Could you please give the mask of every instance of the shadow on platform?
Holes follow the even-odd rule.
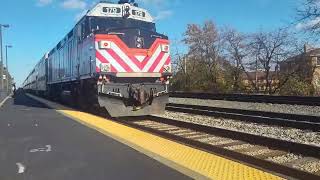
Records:
[[[12,104],[17,105],[29,107],[40,108],[44,108],[51,109],[51,108],[42,103],[32,99],[26,95],[23,91],[23,90],[18,89],[20,90],[17,90],[15,94],[16,95],[11,96],[14,98],[14,103]]]

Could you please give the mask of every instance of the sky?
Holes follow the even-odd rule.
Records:
[[[8,51],[9,69],[19,87],[34,66],[46,52],[50,51],[74,26],[79,18],[91,7],[96,3],[96,1],[84,0],[1,0],[0,13],[0,24],[9,24],[10,28],[3,29],[3,44],[14,46]],[[262,30],[269,31],[289,24],[294,20],[296,8],[300,6],[302,0],[196,0],[136,0],[139,4],[139,6],[149,10],[151,14],[155,17],[158,31],[167,35],[176,42],[180,41],[189,23],[201,24],[207,20],[211,20],[215,22],[218,27],[230,26],[241,32],[248,33]]]

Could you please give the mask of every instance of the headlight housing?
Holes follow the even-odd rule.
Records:
[[[167,53],[170,51],[170,46],[168,45],[161,45],[161,51]]]
[[[110,72],[111,70],[111,64],[109,63],[102,63],[101,62],[100,67],[101,72]]]
[[[144,38],[139,36],[137,36],[136,39],[136,47],[141,49],[142,48],[144,47]]]
[[[110,49],[111,47],[112,42],[110,41],[100,41],[99,44],[99,48],[102,49]]]

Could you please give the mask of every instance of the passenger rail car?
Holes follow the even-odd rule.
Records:
[[[162,113],[165,109],[165,105],[168,101],[168,86],[171,73],[170,47],[168,37],[162,34],[157,33],[154,21],[148,11],[139,7],[136,3],[122,0],[117,4],[113,3],[101,2],[91,9],[87,13],[65,37],[50,52],[45,55],[32,71],[23,84],[24,89],[46,96],[53,99],[59,99],[70,98],[74,104],[80,105],[84,108],[101,107],[107,108],[106,109],[112,117],[126,116],[137,116]]]

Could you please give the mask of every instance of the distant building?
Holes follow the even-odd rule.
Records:
[[[246,90],[250,92],[251,91],[255,91],[255,90],[254,86],[256,85],[258,89],[259,92],[262,93],[265,91],[267,82],[266,81],[266,77],[265,79],[266,74],[264,71],[260,70],[261,71],[253,72],[246,72],[242,74],[242,82],[245,87]],[[270,71],[269,77],[269,81],[271,81],[272,85],[271,83],[272,87],[278,86],[277,85],[279,81],[277,77],[278,77],[275,71]]]
[[[310,84],[314,87],[315,92],[318,96],[320,93],[320,48],[311,48],[310,46],[306,45],[305,44],[304,51],[304,52],[296,56],[289,58],[286,60],[280,63],[280,69],[281,73],[284,73],[288,75],[293,74],[297,75],[306,82]]]

